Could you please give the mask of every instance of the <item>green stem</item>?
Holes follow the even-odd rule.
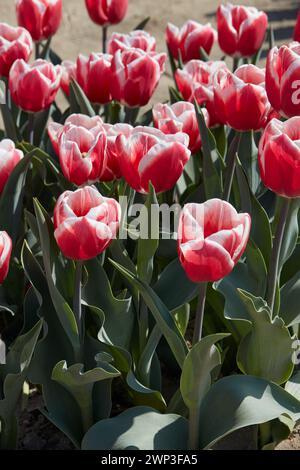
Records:
[[[237,159],[237,153],[238,153],[241,140],[241,133],[237,131],[229,147],[226,159],[227,169],[224,186],[223,200],[229,201],[235,172]]]
[[[199,413],[200,411],[198,407],[197,408],[191,409],[190,408],[189,415],[189,450],[199,450]]]
[[[35,44],[35,58],[36,60],[40,58],[40,44],[41,43],[37,42]]]
[[[139,112],[139,108],[135,108],[125,107],[125,122],[134,126]]]
[[[194,329],[193,341],[193,345],[197,344],[201,339],[202,337],[203,322],[204,316],[205,305],[207,288],[207,284],[208,283],[204,282],[199,284],[199,293],[197,309],[196,314],[196,319]]]
[[[107,49],[107,36],[108,28],[107,26],[103,26],[102,29],[102,49],[103,53],[106,53]]]
[[[34,123],[35,117],[34,113],[28,113],[28,133],[29,143],[32,145],[34,145]]]
[[[234,57],[233,60],[233,72],[239,67],[240,59],[239,57]]]
[[[285,198],[283,200],[280,216],[277,227],[274,239],[268,274],[267,291],[267,302],[270,308],[272,315],[274,309],[276,290],[278,279],[279,262],[282,244],[289,211],[291,199]]]
[[[76,263],[75,278],[74,292],[73,309],[77,324],[80,343],[82,348],[83,336],[82,313],[82,303],[81,301],[82,287],[81,283],[82,279],[82,272],[83,262],[81,261],[77,261]]]

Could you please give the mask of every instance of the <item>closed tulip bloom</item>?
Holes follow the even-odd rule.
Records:
[[[104,124],[103,126],[106,132],[107,138],[107,158],[106,167],[100,179],[102,181],[109,182],[121,178],[122,174],[119,163],[119,158],[116,146],[116,140],[119,135],[123,135],[128,138],[134,128],[131,125],[123,123],[119,123],[114,125],[108,124]]]
[[[156,128],[157,128],[166,134],[175,134],[179,132],[183,132],[189,136],[189,148],[193,154],[194,153],[201,149],[201,140],[199,128],[194,105],[188,102],[178,102],[172,105],[164,104],[156,104],[153,109],[153,121]],[[209,123],[209,118],[207,110],[203,108],[203,112],[207,126]]]
[[[265,88],[265,71],[253,65],[243,65],[236,70],[234,74],[228,71],[221,70],[215,75],[214,88],[215,108],[221,122],[228,125],[234,129],[241,131],[258,130],[264,127],[273,115],[273,110],[268,100]]]
[[[111,74],[111,86],[112,98],[129,107],[137,107],[146,105],[152,96],[158,84],[165,65],[166,58],[166,54],[147,53],[139,49],[133,49],[119,50],[114,54],[112,61]]]
[[[293,34],[293,40],[299,42],[300,40],[300,9],[297,16],[297,18],[296,23]]]
[[[80,54],[77,60],[77,80],[88,98],[92,103],[101,104],[105,104],[111,101],[111,65],[112,57],[110,54],[96,53],[92,53],[89,57]]]
[[[39,42],[48,38],[56,33],[60,25],[62,17],[62,0],[17,0],[16,5],[16,9],[18,24],[29,31],[34,41]]]
[[[183,63],[193,59],[200,59],[200,50],[201,48],[209,55],[217,37],[216,31],[211,27],[210,23],[203,25],[189,19],[180,29],[171,23],[168,24],[166,31],[166,40],[170,51],[173,57],[178,60],[180,52]]]
[[[2,284],[6,278],[9,270],[9,267],[12,249],[12,241],[9,235],[4,231],[0,231],[0,284]]]
[[[23,152],[15,148],[14,142],[9,139],[5,139],[0,142],[0,195],[3,191],[9,177],[12,172],[16,166],[23,157]]]
[[[178,88],[185,100],[192,102],[197,101],[200,106],[204,106],[207,108],[210,118],[210,126],[213,126],[219,123],[219,119],[215,111],[213,85],[213,78],[216,72],[220,69],[227,69],[225,62],[221,61],[210,61],[206,62],[199,60],[192,60],[187,63],[182,70],[177,69],[175,77]]]
[[[127,12],[128,6],[128,0],[85,0],[86,6],[90,17],[92,21],[101,26],[106,26],[112,24],[117,24],[121,22],[124,18]]]
[[[70,83],[72,79],[76,79],[76,64],[73,62],[69,60],[64,60],[61,64],[62,75],[61,80],[61,85],[60,83],[61,88],[66,95],[69,96],[70,92]]]
[[[31,37],[28,31],[21,27],[13,27],[5,23],[0,23],[0,76],[4,77],[8,77],[10,69],[14,62],[18,59],[28,60],[32,51],[33,45]]]
[[[134,128],[128,138],[124,135],[119,135],[116,141],[116,146],[119,157],[120,168],[123,176],[127,182],[132,188],[141,193],[147,193],[151,182],[157,193],[169,190],[173,187],[182,174],[185,165],[189,159],[190,155],[188,148],[189,139],[187,135],[182,133],[178,133],[173,135],[166,135],[157,129],[148,127],[139,127]]]
[[[23,59],[18,59],[13,65],[10,71],[9,78],[9,90],[14,101],[22,110],[29,112],[39,112],[49,107],[55,99],[60,86],[61,76],[61,66],[55,66],[51,63],[47,61],[39,59],[31,64],[27,64]]]
[[[272,119],[265,129],[260,141],[259,148],[259,163],[261,178],[265,186],[281,196],[291,198],[296,197],[300,197],[300,148],[299,144],[300,140],[300,117],[296,116],[291,118],[284,122],[277,119]]]
[[[184,206],[180,216],[178,231],[178,250],[180,262],[189,278],[194,282],[215,282],[225,277],[232,271],[244,252],[249,238],[251,223],[250,215],[246,213],[238,214],[232,205],[227,202],[217,199],[211,199],[202,204],[190,203]]]
[[[275,47],[271,49],[267,57],[266,74],[266,88],[269,99],[274,109],[282,115],[286,117],[291,117],[300,114],[300,43],[296,42],[293,42],[288,45],[284,45],[279,48]]]
[[[108,42],[108,52],[113,55],[117,50],[123,50],[129,48],[137,48],[142,50],[146,52],[156,52],[156,39],[147,32],[143,30],[136,30],[127,34],[113,33],[110,38]]]
[[[48,132],[54,148],[59,157],[61,168],[66,179],[79,186],[84,184],[91,183],[98,181],[105,170],[107,159],[107,154],[106,150],[107,142],[106,133],[100,116],[92,117],[79,114],[74,114],[69,117],[63,126],[56,123],[50,123],[48,127]]]
[[[249,57],[258,52],[262,45],[264,40],[268,24],[268,20],[267,16],[264,12],[260,11],[253,7],[249,7],[234,5],[228,3],[225,5],[220,5],[217,11],[217,24],[219,45],[223,52],[228,55],[238,57]]]
[[[75,191],[66,191],[59,197],[54,210],[54,224],[55,230],[54,235],[58,245],[65,257],[75,260],[86,260],[94,258],[103,252],[116,237],[121,217],[121,209],[119,204],[116,200],[104,197],[99,193],[95,187],[86,186]]]

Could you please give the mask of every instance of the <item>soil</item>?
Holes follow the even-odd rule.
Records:
[[[215,25],[215,11],[220,2],[215,0],[129,0],[129,10],[126,20],[109,31],[127,32],[131,30],[147,16],[152,16],[146,29],[157,38],[158,51],[165,51],[164,36],[165,27],[168,21],[178,25],[189,19],[193,19],[202,23],[209,22]],[[60,30],[53,40],[53,48],[62,58],[75,60],[79,53],[87,54],[93,51],[98,52],[101,47],[101,31],[99,27],[91,22],[84,6],[84,0],[63,0],[64,13],[63,20]],[[20,441],[19,448],[31,450],[46,449],[50,450],[59,449],[69,450],[73,448],[69,440],[52,425],[41,413],[42,402],[39,394],[33,394],[29,399],[27,411],[22,413],[20,417]],[[267,12],[269,20],[273,27],[276,41],[278,43],[288,42],[292,36],[292,32],[299,6],[299,0],[231,0],[231,3],[238,3],[255,6]],[[13,0],[0,0],[0,20],[12,24],[16,24]],[[281,450],[300,450],[300,427],[287,439],[277,447]],[[164,101],[168,96],[168,87],[172,82],[168,71],[161,81],[153,101]],[[222,55],[216,46],[212,55],[215,59]],[[236,443],[228,441],[227,448],[237,448]]]

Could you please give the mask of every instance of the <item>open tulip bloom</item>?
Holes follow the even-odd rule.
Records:
[[[0,77],[8,77],[10,69],[14,62],[18,59],[28,60],[31,54],[33,46],[32,40],[29,32],[25,29],[21,27],[16,28],[9,25],[5,23],[0,23]]]
[[[113,55],[117,50],[123,50],[127,48],[137,48],[142,50],[146,52],[156,52],[156,39],[147,32],[143,30],[136,30],[129,33],[130,34],[113,33],[110,38],[108,42],[108,53]]]

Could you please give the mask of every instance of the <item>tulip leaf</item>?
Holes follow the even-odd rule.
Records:
[[[221,439],[236,430],[249,426],[268,422],[283,415],[287,415],[295,421],[299,420],[300,416],[300,402],[294,397],[278,385],[261,378],[250,376],[241,376],[236,375],[223,378],[215,383],[209,391],[202,402],[199,419],[200,427],[200,448],[204,449],[209,448]]]
[[[188,423],[186,419],[178,415],[172,414],[161,414],[152,408],[146,407],[134,407],[122,413],[118,416],[107,420],[103,420],[97,423],[88,431],[83,440],[82,445],[82,450],[183,450],[187,448],[188,430]],[[147,432],[145,432],[145,424],[146,422]]]
[[[54,229],[52,222],[48,214],[40,204],[37,199],[34,199],[34,207],[38,226],[41,245],[46,276],[52,301],[57,314],[66,333],[73,347],[75,355],[78,352],[80,347],[76,320],[72,310],[55,285],[53,278],[53,260],[51,255],[57,250],[57,246],[53,237]]]
[[[282,245],[281,247],[279,263],[279,267],[280,271],[284,264],[290,257],[293,253],[296,245],[299,233],[298,215],[300,206],[300,198],[290,199],[289,210],[288,215],[284,232]],[[280,211],[282,206],[286,202],[281,198],[278,210]]]
[[[146,304],[152,313],[161,331],[168,343],[174,355],[179,366],[182,367],[188,350],[186,343],[177,327],[175,322],[168,309],[154,291],[150,287],[127,270],[110,259],[110,261],[114,267],[135,287],[139,290]]]
[[[196,112],[202,144],[203,162],[203,178],[206,196],[208,199],[218,197],[222,197],[223,190],[222,183],[222,179],[218,172],[216,168],[216,162],[221,159],[216,148],[215,140],[211,132],[207,127],[202,111],[197,102],[195,101],[195,106]]]
[[[154,256],[158,248],[159,242],[159,207],[154,187],[150,182],[149,185],[149,191],[146,202],[141,211],[142,221],[141,219],[140,226],[141,233],[137,246],[138,253],[137,258],[137,274],[140,280],[150,284],[151,282],[153,271],[153,264]]]
[[[153,289],[170,311],[174,311],[193,299],[198,295],[198,285],[189,280],[178,258],[170,262],[162,272],[157,282],[153,287]],[[180,285],[180,289],[174,290],[174,285]]]
[[[6,103],[0,105],[5,131],[5,137],[10,139],[14,141],[14,142],[18,142],[21,138],[20,133],[18,129],[14,120],[12,111],[11,111]]]
[[[16,447],[17,441],[17,420],[15,414],[19,398],[22,390],[23,384],[27,377],[28,371],[31,361],[40,333],[42,329],[43,321],[39,320],[36,324],[30,331],[25,334],[18,336],[8,352],[5,365],[0,365],[0,448],[5,449],[12,449]]]
[[[294,341],[289,332],[282,319],[278,317],[271,319],[271,313],[267,304],[262,298],[255,297],[247,292],[239,290],[240,296],[246,308],[251,319],[251,330],[242,340],[239,346],[237,358],[237,362],[240,369],[244,374],[253,375],[264,378],[280,385],[288,380],[292,373],[294,366],[292,362],[292,345]]]
[[[296,325],[300,323],[300,304],[299,300],[300,296],[300,272],[298,272],[281,288],[280,295],[280,312],[279,314],[286,324],[288,326]]]
[[[191,412],[198,409],[204,397],[210,388],[212,381],[212,373],[217,367],[221,365],[221,355],[218,349],[216,348],[215,343],[230,335],[226,333],[210,335],[201,339],[201,341],[194,345],[186,357],[183,368],[180,383],[180,387],[182,396],[185,403]]]
[[[149,15],[148,17],[147,17],[138,24],[134,29],[135,30],[144,30],[151,18]]]
[[[87,115],[91,117],[95,116],[95,113],[89,101],[84,92],[76,80],[72,79],[70,83],[70,100],[74,99],[75,97],[75,101],[79,107],[81,113]]]
[[[249,186],[248,180],[240,163],[238,161],[236,169],[239,190],[240,194],[240,205],[241,210],[250,214],[252,220],[250,237],[258,248],[259,248],[264,258],[266,266],[269,266],[270,255],[272,248],[272,234],[268,216],[266,212],[254,195]]]
[[[285,390],[290,394],[300,401],[300,372],[299,370],[291,377],[290,378],[285,385]]]
[[[35,150],[32,150],[19,162],[12,172],[5,186],[0,198],[0,226],[1,230],[5,230],[11,237],[14,245],[16,243],[19,233],[22,214],[23,199],[25,190],[26,178],[30,163],[35,155]]]

